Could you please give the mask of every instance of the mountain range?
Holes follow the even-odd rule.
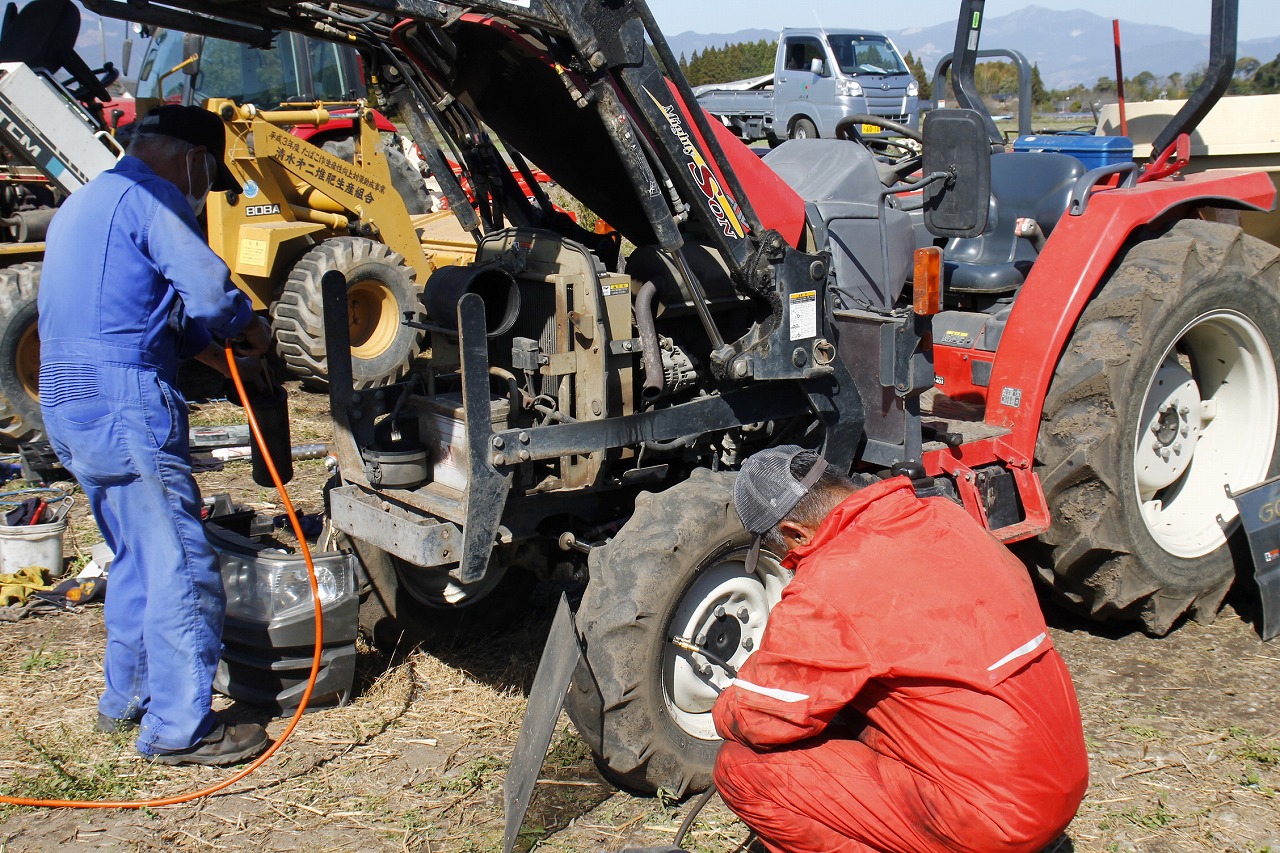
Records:
[[[980,46],[1018,50],[1039,67],[1043,83],[1050,88],[1068,88],[1078,83],[1092,85],[1101,77],[1115,78],[1114,51],[1111,20],[1082,10],[1059,11],[1031,5],[1005,15],[985,19]],[[1207,63],[1209,37],[1168,26],[1121,20],[1124,74],[1131,78],[1145,70],[1161,78],[1175,72],[1186,74]],[[951,20],[939,24],[887,31],[902,52],[918,57],[931,76],[938,61],[954,47],[955,22]],[[103,57],[118,62],[126,24],[104,17],[100,30],[98,16],[86,10],[82,12],[81,36],[76,47],[91,65],[98,65]],[[777,39],[775,30],[745,29],[732,32],[706,34],[687,32],[667,37],[677,58],[729,43]],[[1237,55],[1267,62],[1280,55],[1280,37],[1239,40]],[[858,28],[857,19],[830,24]],[[131,64],[136,68],[142,58],[136,54]]]
[[[1002,16],[987,17],[983,25],[980,47],[984,49],[1012,49],[1022,52],[1032,64],[1038,65],[1044,84],[1049,88],[1068,88],[1078,83],[1091,85],[1101,77],[1116,77],[1111,19],[1081,10],[1059,11],[1031,5]],[[1122,56],[1125,77],[1130,78],[1145,70],[1160,78],[1175,73],[1187,74],[1206,64],[1209,51],[1209,37],[1168,26],[1121,20]],[[931,77],[938,61],[953,50],[955,33],[954,19],[934,25],[887,31],[900,50],[918,57]],[[700,34],[687,31],[667,38],[676,56],[736,42],[777,39],[778,33],[772,30],[746,29],[731,33]],[[1237,57],[1252,56],[1265,63],[1280,55],[1280,37],[1239,40]],[[859,27],[859,21],[826,22],[830,26]]]

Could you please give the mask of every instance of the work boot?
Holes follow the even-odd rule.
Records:
[[[269,741],[265,728],[258,723],[240,723],[236,724],[219,724],[199,742],[185,750],[148,756],[153,762],[170,765],[190,765],[219,766],[241,763],[257,756],[267,748]]]
[[[97,716],[96,727],[97,731],[106,734],[115,734],[125,732],[135,728],[139,725],[139,720],[134,718],[113,718],[103,713],[99,712]]]

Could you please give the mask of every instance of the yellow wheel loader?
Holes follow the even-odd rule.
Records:
[[[400,379],[421,350],[422,333],[403,321],[422,321],[421,285],[437,267],[470,261],[476,245],[448,213],[410,215],[410,205],[421,211],[426,195],[422,181],[398,149],[383,145],[374,112],[364,102],[293,104],[267,111],[215,98],[206,107],[223,118],[228,132],[227,161],[245,191],[211,197],[208,207],[209,243],[230,266],[234,282],[253,298],[256,309],[269,309],[278,353],[293,374],[314,387],[325,383],[325,348],[319,282],[325,271],[337,269],[347,278],[354,378],[358,388],[378,387]],[[318,146],[287,131],[293,125],[324,127],[335,114],[349,120],[350,136]],[[420,241],[418,228],[435,239]]]

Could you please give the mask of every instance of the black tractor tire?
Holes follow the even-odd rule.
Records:
[[[387,159],[392,185],[404,203],[407,211],[411,215],[431,213],[432,201],[422,176],[402,151],[389,142],[384,142],[379,144],[379,149]],[[325,151],[350,163],[354,163],[355,141],[350,137],[325,140],[321,146]]]
[[[811,120],[802,117],[797,119],[792,126],[790,134],[790,139],[817,139],[819,136],[816,126]]]
[[[775,589],[760,613],[752,613],[744,626],[733,622],[739,606],[718,596],[739,578],[751,579],[741,567],[753,539],[742,526],[732,505],[733,475],[698,469],[685,481],[660,494],[642,493],[636,500],[634,515],[607,546],[593,551],[589,558],[590,579],[575,619],[587,655],[577,670],[564,707],[581,735],[590,746],[603,773],[621,787],[644,793],[666,792],[677,798],[707,788],[720,742],[710,721],[710,706],[717,691],[729,683],[722,668],[702,681],[709,686],[689,718],[680,715],[691,710],[677,692],[683,685],[702,686],[688,679],[699,676],[687,667],[696,660],[670,643],[671,636],[693,628],[709,646],[725,639],[717,621],[707,621],[716,605],[727,606],[734,638],[719,648],[722,657],[739,666],[754,647],[741,639],[750,635],[757,644],[768,614],[789,577],[770,554],[760,554],[761,571],[773,572]]]
[[[1280,350],[1280,250],[1225,224],[1186,220],[1161,235],[1132,245],[1084,312],[1054,374],[1045,403],[1036,466],[1050,508],[1051,526],[1034,549],[1038,572],[1063,604],[1100,621],[1136,621],[1152,635],[1165,635],[1184,613],[1200,621],[1214,618],[1235,577],[1232,548],[1216,517],[1232,520],[1236,511],[1222,487],[1243,488],[1280,473],[1275,407],[1277,360]]]
[[[507,565],[495,552],[495,563],[474,594],[465,594],[450,604],[435,595],[414,594],[413,574],[430,572],[439,577],[445,569],[422,569],[413,566],[369,543],[353,539],[348,541],[357,555],[368,583],[359,607],[360,632],[377,648],[386,653],[405,653],[417,647],[439,650],[463,646],[494,634],[507,627],[527,606],[537,578],[533,572],[520,565]]]
[[[420,321],[424,318],[419,289],[414,284],[415,271],[385,244],[362,238],[336,236],[310,249],[295,263],[279,297],[270,310],[277,353],[292,374],[308,388],[321,389],[328,387],[321,287],[321,277],[329,270],[339,270],[347,277],[351,328],[353,380],[355,388],[372,388],[387,385],[403,377],[421,351],[422,332],[403,323],[404,318]]]
[[[27,262],[0,269],[0,447],[13,448],[20,444],[44,438],[44,432],[38,394],[39,342],[37,327],[37,294],[41,277],[42,263]]]

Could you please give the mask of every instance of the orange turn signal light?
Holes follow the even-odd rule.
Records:
[[[934,316],[942,311],[941,291],[942,269],[942,251],[940,247],[933,246],[916,249],[914,255],[913,306],[915,314],[919,316]]]

